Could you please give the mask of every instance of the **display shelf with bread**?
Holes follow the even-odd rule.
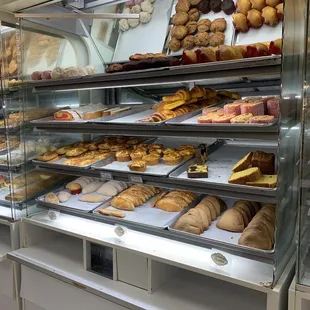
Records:
[[[208,245],[210,242],[214,245],[219,244],[225,244],[231,247],[248,247],[247,251],[259,253],[263,255],[270,256],[274,253],[275,215],[275,205],[243,200],[237,200],[215,196],[205,196],[191,209],[187,212],[179,217],[173,224],[169,226],[169,230],[178,234],[187,234],[193,239],[203,239]]]
[[[185,212],[194,205],[199,196],[191,192],[187,191],[174,190],[168,191],[163,191],[163,189],[147,185],[142,185],[133,185],[127,190],[112,199],[93,211],[96,216],[112,217],[117,222],[123,225],[127,223],[133,223],[140,226],[144,226],[159,229],[165,229],[176,220],[176,218]],[[118,211],[115,215],[112,213]],[[108,214],[111,210],[112,214]]]

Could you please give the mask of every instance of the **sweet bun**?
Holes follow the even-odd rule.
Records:
[[[200,17],[200,13],[198,9],[196,8],[192,8],[188,13],[189,21],[196,21],[196,22],[198,21]]]
[[[172,37],[168,45],[169,49],[172,51],[178,51],[181,47],[181,41],[177,39],[174,37]]]
[[[258,9],[256,10],[262,11],[265,6],[266,8],[266,1],[264,0],[250,0],[252,7],[252,9]]]
[[[185,26],[186,26],[188,30],[188,34],[195,34],[197,32],[198,28],[198,26],[196,22],[194,21],[191,21],[187,22]]]
[[[65,191],[62,191],[58,193],[58,198],[60,203],[62,203],[66,202],[71,198],[71,194]]]
[[[264,19],[264,24],[271,25],[269,26],[274,26],[278,24],[279,22],[278,16],[277,14],[277,10],[275,8],[268,6],[264,8],[263,8],[262,12],[262,16]]]
[[[203,32],[207,32],[210,31],[211,25],[211,21],[208,19],[203,19],[198,22],[198,31],[199,33]]]
[[[187,35],[188,33],[188,28],[185,26],[174,26],[172,30],[172,36],[179,40],[180,40],[184,39]]]
[[[47,202],[57,204],[60,202],[58,198],[55,194],[51,192],[52,193],[48,193],[45,197],[45,202]]]
[[[253,28],[259,28],[263,25],[264,21],[264,19],[261,12],[255,9],[252,9],[248,11],[247,18],[249,26]]]
[[[198,34],[195,38],[195,45],[199,47],[202,46],[206,47],[207,46],[209,45],[209,40],[210,38],[208,33],[206,32],[202,32]]]
[[[190,5],[191,7],[189,0],[179,0],[176,6],[176,8],[175,8],[177,13],[180,12],[185,12],[185,13],[189,11],[190,9]]]
[[[110,181],[106,183],[100,186],[100,187],[96,192],[99,194],[106,196],[114,196],[118,194],[118,190]]]
[[[187,36],[186,36],[182,42],[182,48],[187,49],[191,49],[195,47],[195,37],[193,35],[189,35]]]
[[[247,32],[249,30],[249,26],[248,24],[246,15],[245,15],[242,13],[235,13],[237,14],[233,14],[233,24],[236,30],[242,32]]]
[[[189,21],[189,17],[187,13],[183,12],[179,12],[175,14],[172,17],[172,21],[173,25],[177,26],[180,25],[184,25]]]

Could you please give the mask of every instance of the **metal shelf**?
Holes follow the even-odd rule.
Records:
[[[65,91],[100,88],[114,88],[151,85],[168,84],[172,83],[211,80],[218,78],[262,76],[278,75],[280,78],[281,72],[281,56],[266,56],[264,57],[250,58],[246,59],[209,63],[181,66],[170,67],[124,72],[109,74],[98,74],[90,76],[72,78],[56,80],[40,81],[33,81],[28,83],[28,87],[32,87],[34,92],[38,93],[56,91]]]

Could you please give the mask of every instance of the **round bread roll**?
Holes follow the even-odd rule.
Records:
[[[63,203],[68,201],[71,197],[71,194],[65,191],[62,191],[58,193],[58,196],[59,202]]]
[[[131,9],[128,7],[126,7],[124,8],[122,13],[126,14],[130,14],[131,13]]]
[[[179,40],[180,40],[184,39],[187,35],[188,34],[188,30],[187,27],[183,26],[174,26],[172,30],[172,36]]]
[[[148,23],[151,19],[151,14],[147,12],[141,12],[140,15],[140,19],[141,23],[145,23],[144,24]]]
[[[136,14],[137,14],[141,13],[141,9],[140,5],[134,5],[131,9],[131,13]]]
[[[121,31],[125,31],[129,30],[130,27],[129,26],[128,20],[126,19],[120,19],[119,23],[119,27]]]
[[[128,23],[131,28],[135,28],[139,25],[140,21],[139,19],[128,19]]]
[[[143,11],[147,12],[151,14],[153,11],[153,7],[152,3],[148,0],[146,0],[141,3],[141,7],[142,11]]]

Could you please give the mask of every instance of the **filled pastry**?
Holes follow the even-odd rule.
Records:
[[[252,9],[248,11],[247,17],[249,26],[253,28],[259,28],[263,25],[264,21],[264,19],[261,12],[255,9]]]
[[[198,26],[196,22],[194,21],[188,21],[190,22],[186,23],[186,26],[188,30],[188,34],[193,35],[191,34],[195,34],[198,30]]]
[[[223,0],[221,4],[221,8],[224,12],[226,15],[230,15],[234,13],[236,9],[236,7],[233,0]]]
[[[184,25],[189,21],[189,17],[187,13],[183,12],[179,12],[175,14],[172,17],[172,21],[173,25]]]
[[[210,0],[210,6],[211,10],[215,13],[219,13],[221,10],[221,0]]]
[[[250,0],[238,0],[237,7],[237,12],[239,13],[243,13],[245,16],[248,12],[252,7]]]
[[[211,25],[211,21],[208,19],[203,19],[198,22],[198,31],[199,33],[206,32],[210,31]]]
[[[187,49],[191,49],[195,47],[195,37],[193,35],[189,35],[187,36],[186,36],[182,42],[182,48]]]
[[[175,39],[181,40],[185,38],[188,34],[188,28],[185,26],[174,26],[172,30],[172,37],[177,38]]]
[[[215,62],[217,60],[216,57],[216,52],[217,50],[213,48],[200,48],[199,56],[198,57],[199,63]],[[210,39],[210,45],[211,43],[211,37]],[[213,43],[215,43],[215,40],[213,40]]]
[[[266,8],[266,1],[264,0],[250,0],[252,7],[252,9],[258,9],[256,10],[262,11],[265,6]]]
[[[188,13],[189,21],[196,21],[196,22],[198,21],[200,17],[200,13],[198,9],[196,8],[191,9]]]
[[[175,8],[177,13],[179,12],[183,12],[187,13],[190,9],[190,4],[189,0],[179,0],[176,6],[176,8]]]
[[[199,11],[203,14],[208,14],[211,10],[210,4],[210,0],[201,0],[197,7]]]
[[[283,3],[281,3],[275,7],[277,11],[278,18],[281,22],[283,19]]]
[[[271,25],[269,26],[274,26],[278,24],[279,22],[278,16],[277,14],[277,10],[275,8],[268,6],[262,10],[262,16],[264,19],[264,24]]]
[[[225,35],[221,32],[218,32],[214,33],[211,37],[210,35],[210,39],[209,42],[212,47],[216,47],[224,44],[225,39]]]
[[[202,32],[204,33],[199,33],[195,38],[195,45],[199,47],[205,47],[209,45],[209,40],[210,38],[208,33],[206,32]]]
[[[168,45],[170,50],[173,51],[178,51],[181,47],[181,41],[173,37],[172,37]]]
[[[201,1],[202,0],[189,0],[191,6],[195,6],[199,4]]]
[[[226,20],[223,18],[218,18],[214,20],[213,21],[211,24],[210,31],[215,33],[216,32],[225,32],[227,25]]]
[[[246,15],[245,15],[242,13],[237,13],[233,15],[233,24],[236,30],[244,33],[248,31],[249,30],[249,26],[248,24]]]

